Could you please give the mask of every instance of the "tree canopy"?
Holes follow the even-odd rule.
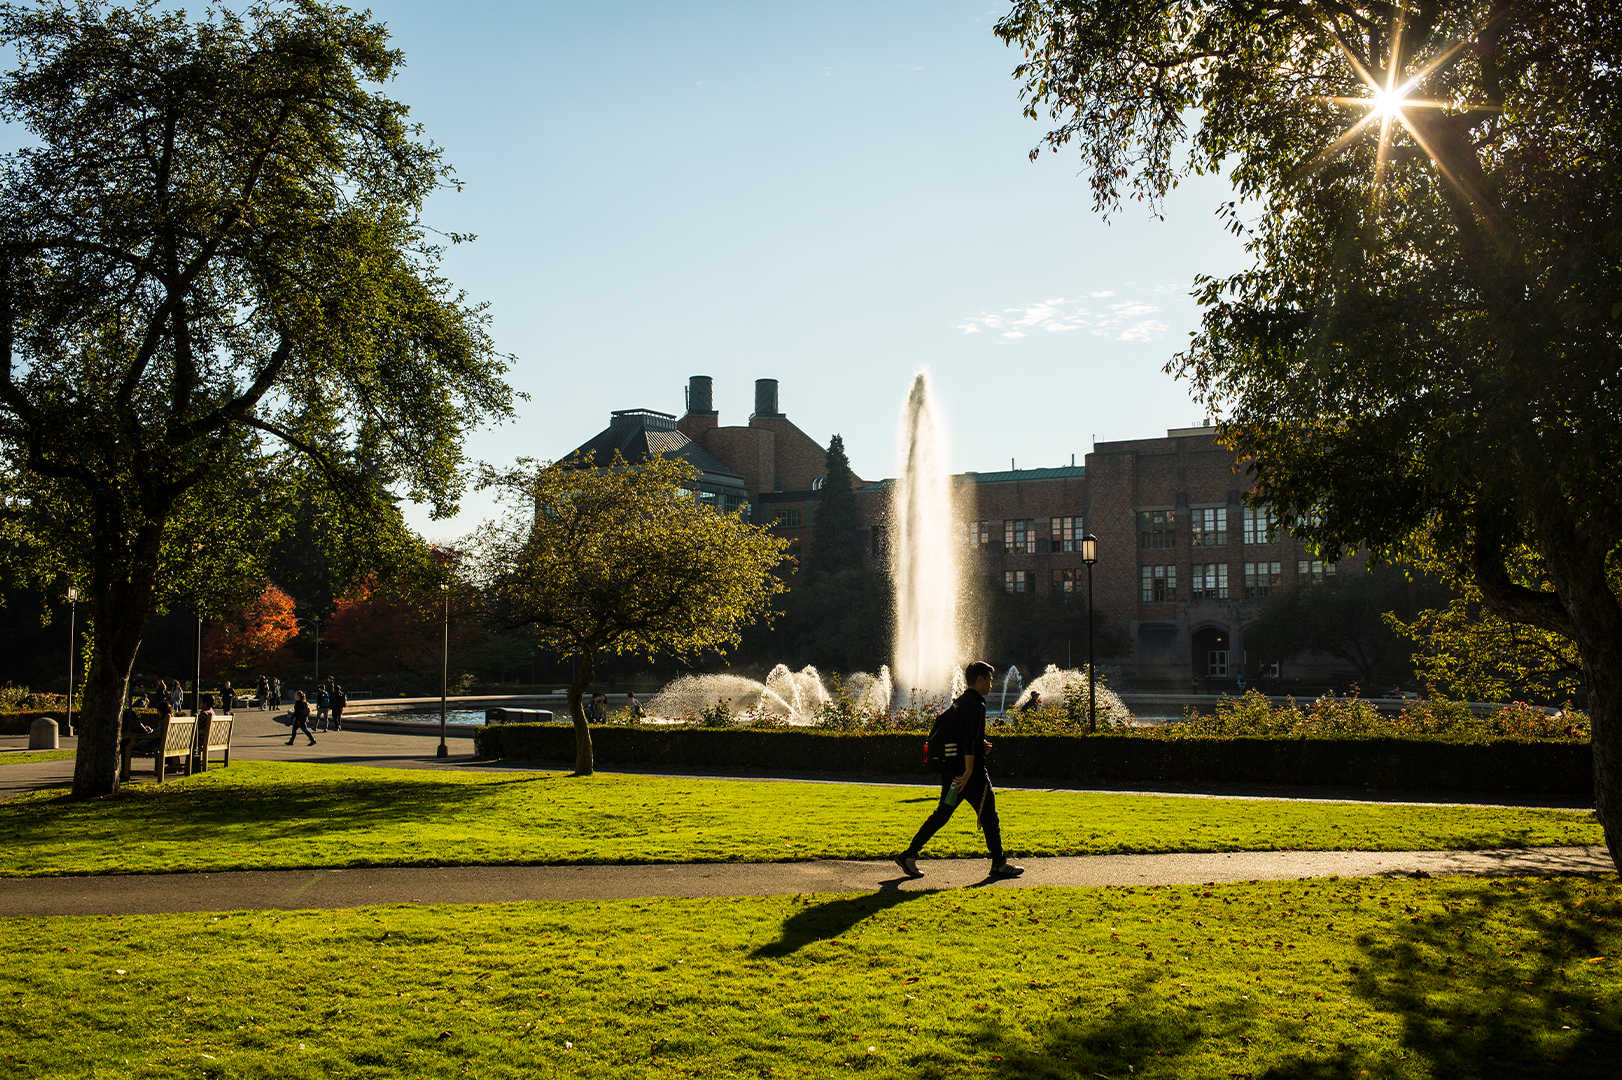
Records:
[[[127,7],[51,1],[0,7],[0,36],[19,56],[0,81],[0,114],[35,141],[0,159],[0,470],[31,512],[78,536],[63,570],[88,589],[95,631],[74,787],[80,796],[115,790],[119,711],[145,619],[162,594],[233,545],[220,535],[249,514],[240,496],[306,459],[363,533],[380,494],[353,467],[358,446],[394,471],[405,494],[449,514],[465,482],[460,440],[470,425],[509,414],[511,394],[485,328],[485,315],[438,275],[441,245],[419,218],[426,197],[456,179],[399,103],[376,91],[404,62],[371,16],[306,0],[254,4],[244,15],[216,8],[199,21],[150,0]]]
[[[720,513],[693,498],[697,472],[684,461],[654,456],[633,466],[617,457],[599,468],[591,458],[537,467],[525,461],[508,470],[488,470],[484,481],[505,500],[506,513],[480,530],[475,543],[479,583],[492,615],[506,626],[527,628],[540,646],[580,659],[579,673],[568,695],[577,733],[577,772],[589,775],[595,766],[581,695],[594,676],[594,659],[600,654],[688,657],[735,647],[745,626],[771,617],[770,600],[785,587],[775,573],[788,542],[734,513]]]
[[[1044,146],[1078,146],[1099,208],[1114,210],[1127,195],[1156,204],[1186,171],[1223,170],[1241,197],[1223,209],[1255,260],[1246,272],[1198,283],[1204,328],[1171,365],[1223,419],[1222,434],[1250,466],[1259,498],[1280,509],[1289,525],[1332,557],[1352,547],[1389,555],[1420,533],[1473,584],[1495,615],[1575,641],[1589,676],[1598,812],[1614,857],[1622,854],[1622,726],[1610,712],[1622,701],[1622,605],[1606,574],[1622,542],[1622,386],[1618,348],[1622,326],[1622,6],[1557,0],[1451,0],[1422,4],[1207,0],[1017,0],[997,31],[1028,54],[1018,68],[1030,114],[1053,120]],[[1531,576],[1513,574],[1509,562],[1524,548],[1538,560]]]

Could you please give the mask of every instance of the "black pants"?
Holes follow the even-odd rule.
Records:
[[[959,805],[968,804],[972,806],[985,836],[987,847],[994,863],[1002,863],[1006,858],[1001,842],[1000,821],[996,807],[995,796],[987,771],[977,767],[955,803],[947,804],[945,797],[953,777],[943,777],[939,804],[917,833],[907,850],[907,854],[916,857],[927,843],[947,822]]]
[[[294,741],[298,732],[302,729],[311,743],[315,741],[309,725],[309,718],[307,714],[302,715],[296,712],[292,716],[292,724],[289,736],[289,743]]]

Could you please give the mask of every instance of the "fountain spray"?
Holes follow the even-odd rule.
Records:
[[[896,628],[894,684],[898,696],[916,691],[933,696],[950,693],[960,661],[958,635],[959,556],[962,546],[962,525],[956,521],[950,475],[947,431],[935,407],[927,368],[917,372],[902,411],[898,432],[898,450],[902,467],[893,493],[892,514]]]

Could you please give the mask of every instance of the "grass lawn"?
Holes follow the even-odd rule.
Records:
[[[68,760],[74,758],[76,751],[71,749],[60,749],[40,751],[17,751],[0,753],[0,764],[25,764],[63,760]]]
[[[1622,888],[1607,876],[1548,879],[1331,879],[1192,887],[995,890],[684,900],[0,920],[0,979],[8,1025],[0,1076],[310,1078],[751,1076],[1226,1078],[1615,1078],[1622,1047]]]
[[[38,792],[0,805],[0,876],[385,865],[788,860],[885,857],[901,850],[937,800],[933,789],[874,785],[776,783],[612,775],[578,778],[559,773],[479,772],[455,773],[287,763],[241,762],[164,784],[128,787],[116,799],[73,802],[58,792]],[[1405,850],[1601,844],[1602,834],[1591,812],[1182,798],[1009,790],[998,794],[1005,842],[1018,855],[1296,849]],[[963,810],[927,849],[930,857],[985,856],[970,813]]]

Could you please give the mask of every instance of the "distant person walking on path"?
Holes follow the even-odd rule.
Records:
[[[170,698],[171,706],[173,712],[178,712],[182,710],[184,706],[184,689],[180,680],[174,680],[170,682],[171,688]]]
[[[291,746],[295,743],[297,733],[302,729],[312,746],[316,744],[309,726],[311,712],[303,691],[297,691],[292,709],[292,724],[287,745]]]
[[[633,720],[639,720],[645,717],[645,712],[644,707],[633,692],[627,692],[627,709]]]
[[[955,745],[956,751],[942,763],[941,797],[937,807],[917,833],[908,847],[894,862],[910,877],[922,877],[916,861],[929,840],[945,825],[961,802],[973,806],[992,860],[990,878],[1012,878],[1021,875],[1025,868],[1010,863],[1002,846],[998,813],[986,763],[991,745],[985,738],[985,699],[992,686],[994,668],[982,661],[975,661],[964,670],[968,688],[956,700],[941,722],[949,726],[944,742]]]
[[[330,710],[332,729],[336,731],[342,731],[341,724],[342,715],[347,703],[347,698],[342,687],[333,679],[332,684]]]
[[[260,676],[258,682],[258,687],[257,696],[259,700],[261,711],[267,710],[271,707],[269,679],[265,676]]]
[[[225,715],[233,715],[235,693],[230,680],[226,679],[221,682],[220,691],[220,711]]]
[[[324,732],[328,730],[329,720],[329,712],[331,699],[324,682],[317,685],[315,701],[316,707],[316,722]]]
[[[270,677],[268,683],[268,687],[270,698],[272,708],[279,708],[282,702],[282,687],[279,678],[274,677]]]
[[[605,694],[594,693],[586,711],[588,721],[601,722],[606,719],[607,709],[607,699]]]

